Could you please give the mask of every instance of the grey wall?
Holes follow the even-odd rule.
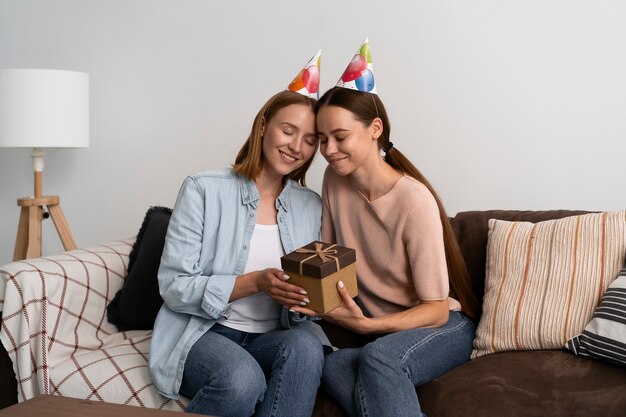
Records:
[[[43,194],[58,194],[78,245],[84,247],[135,235],[148,205],[172,206],[183,176],[201,170],[229,165],[248,132],[253,116],[268,96],[284,88],[318,48],[322,48],[322,92],[333,86],[365,36],[369,36],[380,95],[390,112],[393,143],[413,160],[439,192],[451,214],[470,209],[558,209],[618,210],[626,208],[624,156],[626,152],[626,2],[565,0],[517,1],[493,0],[374,1],[340,2],[327,0],[303,2],[281,1],[27,0],[0,0],[0,68],[51,68],[84,71],[91,75],[91,147],[83,150],[61,150],[46,157]],[[11,260],[18,218],[17,198],[32,194],[32,165],[28,151],[0,149],[0,265]],[[44,225],[44,255],[60,252],[62,248],[50,219]],[[309,184],[318,191],[325,162],[318,156],[310,174]]]

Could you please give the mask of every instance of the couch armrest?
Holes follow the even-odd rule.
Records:
[[[0,339],[11,360],[17,381],[18,397],[20,401],[37,395],[50,393],[48,370],[63,361],[83,353],[101,347],[109,336],[117,332],[116,328],[106,320],[106,306],[121,287],[126,274],[129,253],[134,239],[129,239],[91,248],[72,251],[58,255],[14,262],[0,267],[0,309],[2,313]]]

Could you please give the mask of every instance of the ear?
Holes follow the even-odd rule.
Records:
[[[260,133],[261,137],[263,136],[265,128],[266,123],[265,122],[265,117],[262,117],[261,121],[260,122]]]
[[[370,125],[370,129],[372,136],[372,138],[377,140],[382,134],[383,132],[383,123],[381,118],[377,117],[375,118],[374,118]]]

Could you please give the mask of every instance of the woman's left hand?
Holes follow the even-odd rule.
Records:
[[[344,287],[343,282],[339,281],[337,288],[342,300],[342,304],[325,314],[319,313],[306,308],[297,306],[290,309],[312,317],[321,317],[325,320],[341,326],[357,333],[364,334],[372,332],[372,320],[364,315],[360,308],[350,296],[346,288]]]

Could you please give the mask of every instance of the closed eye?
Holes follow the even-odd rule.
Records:
[[[305,142],[311,146],[315,146],[317,144],[318,138],[315,136],[306,136],[305,138]]]

